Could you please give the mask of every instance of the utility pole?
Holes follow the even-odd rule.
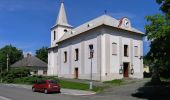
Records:
[[[1,70],[0,74],[1,72],[0,76],[1,78],[0,83],[2,83],[2,62],[0,62],[0,72]]]
[[[2,77],[3,79],[2,74],[2,65],[1,67],[1,78],[0,83],[2,83]]]
[[[92,66],[92,62],[94,50],[93,49],[93,45],[91,45],[89,46],[90,50],[90,54],[91,64],[91,71],[90,80],[91,78],[89,89],[92,90],[93,88],[92,75],[92,71],[93,73],[92,68],[93,70]]]
[[[9,55],[7,53],[7,73],[9,69]]]

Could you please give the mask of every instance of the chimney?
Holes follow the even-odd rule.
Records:
[[[27,53],[27,57],[31,57],[31,54],[29,53]]]

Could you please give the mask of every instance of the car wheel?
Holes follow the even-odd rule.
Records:
[[[44,89],[44,93],[47,94],[48,94],[48,93],[47,89]]]
[[[32,91],[35,92],[35,88],[32,88]]]

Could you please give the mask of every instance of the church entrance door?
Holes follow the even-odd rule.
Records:
[[[124,63],[123,66],[123,73],[125,78],[129,77],[129,63]]]
[[[78,68],[75,68],[75,78],[78,79],[78,75],[79,73]]]

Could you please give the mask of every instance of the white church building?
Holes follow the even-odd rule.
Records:
[[[144,33],[132,27],[131,23],[129,19],[125,17],[118,20],[106,14],[105,14],[83,24],[75,28],[68,24],[67,18],[63,2],[61,5],[56,23],[51,29],[51,45],[48,51],[48,76],[56,76],[66,78],[71,78],[92,80],[105,81],[116,79],[129,78],[143,78],[143,40]]]

